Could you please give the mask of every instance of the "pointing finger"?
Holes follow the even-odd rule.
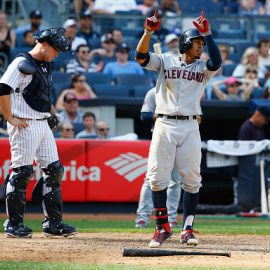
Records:
[[[158,18],[158,9],[155,9],[154,16],[154,17]]]
[[[201,16],[203,18],[205,18],[205,14],[203,9],[202,11]]]

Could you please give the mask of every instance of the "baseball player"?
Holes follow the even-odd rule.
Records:
[[[64,35],[65,30],[62,28],[51,28],[43,31],[34,36],[37,42],[34,48],[27,53],[20,53],[9,66],[0,80],[0,102],[1,110],[8,123],[8,131],[11,149],[12,172],[6,183],[6,190],[5,194],[8,219],[4,222],[4,228],[5,234],[9,237],[32,237],[32,230],[23,224],[24,215],[26,200],[26,190],[29,179],[33,177],[33,159],[43,171],[43,176],[38,182],[34,189],[32,196],[34,200],[41,200],[45,217],[43,224],[43,233],[48,236],[51,235],[68,236],[76,233],[76,229],[71,226],[63,223],[62,218],[61,182],[64,172],[64,168],[59,160],[55,140],[51,129],[56,128],[59,122],[55,114],[56,112],[51,103],[52,77],[52,65],[51,61],[58,56],[59,52],[65,52],[70,50],[70,44]]]
[[[155,30],[159,28],[160,22],[156,9],[154,16],[147,18],[145,22],[145,31],[137,46],[135,58],[144,68],[157,71],[158,75],[156,86],[156,109],[157,119],[155,124],[149,153],[147,175],[150,181],[154,208],[153,212],[156,222],[155,232],[149,244],[151,248],[159,247],[165,241],[171,237],[173,233],[168,222],[168,214],[166,205],[167,197],[167,189],[174,165],[182,178],[183,200],[183,229],[180,236],[180,241],[189,245],[197,245],[198,241],[194,235],[193,224],[199,196],[199,190],[201,186],[200,164],[201,160],[201,142],[197,115],[201,115],[200,100],[204,90],[206,82],[217,72],[221,64],[221,58],[219,50],[212,37],[209,24],[203,13],[193,23],[196,27],[183,32],[179,41],[181,57],[177,58],[164,54],[148,53],[151,36]],[[199,59],[206,44],[210,59],[206,62]]]
[[[177,228],[177,211],[179,203],[181,193],[181,189],[180,185],[181,179],[175,168],[173,168],[170,180],[167,191],[167,196],[168,220],[171,228]],[[152,196],[150,185],[149,178],[145,178],[144,182],[141,188],[140,197],[139,203],[137,211],[137,217],[135,220],[135,228],[144,228],[148,226],[149,222],[149,218],[152,214],[153,205]],[[148,91],[145,97],[143,105],[141,111],[141,116],[142,122],[149,122],[153,123],[156,119],[156,115],[154,114],[156,106],[155,95],[156,90],[155,87]]]

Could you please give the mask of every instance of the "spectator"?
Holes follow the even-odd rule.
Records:
[[[81,44],[83,45],[79,45],[76,49],[76,58],[69,61],[66,67],[66,72],[69,74],[74,74],[92,72],[97,72],[101,71],[103,67],[103,63],[101,61],[98,65],[94,63],[90,60],[90,47],[87,45]]]
[[[96,138],[96,126],[95,128],[96,122],[96,117],[94,113],[90,112],[85,112],[83,116],[83,124],[85,129],[77,134],[76,137],[76,138],[80,138],[87,137]]]
[[[68,19],[64,22],[63,26],[66,30],[66,36],[71,42],[71,50],[75,52],[78,46],[84,44],[82,45],[87,45],[87,43],[85,39],[81,37],[76,36],[77,32],[77,24],[76,20],[72,19]]]
[[[266,39],[261,39],[258,44],[259,58],[258,62],[259,66],[270,66],[270,57],[269,53],[270,49],[270,43],[269,39],[265,38]]]
[[[264,13],[265,11],[264,15],[270,15],[270,0],[265,0],[264,9]]]
[[[23,44],[21,44],[25,47],[33,48],[35,46],[36,42],[35,38],[33,36],[34,33],[30,30],[26,30],[23,34]]]
[[[234,77],[243,78],[245,74],[245,70],[248,68],[253,68],[258,69],[258,75],[259,79],[265,79],[265,75],[267,74],[267,69],[263,66],[259,66],[258,62],[259,52],[258,54],[258,49],[254,47],[248,47],[244,52],[243,56],[242,56],[240,64],[238,64],[233,72],[232,76]]]
[[[79,99],[80,100],[91,99],[96,98],[96,94],[93,91],[90,86],[87,82],[85,76],[82,74],[77,74],[72,77],[72,87],[71,89],[67,89],[62,92],[58,98],[56,104],[56,109],[59,110],[65,108],[65,100],[69,99],[70,101],[70,97],[76,96],[75,97],[77,103]],[[71,96],[67,95],[71,93]]]
[[[90,12],[93,8],[94,4],[94,0],[73,0],[73,12],[77,15],[78,15],[84,12],[85,13],[90,13]]]
[[[112,37],[116,45],[117,46],[123,42],[123,37],[121,29],[117,28],[114,28],[112,31]]]
[[[142,4],[138,4],[137,6],[137,10],[141,11],[143,15],[147,15],[147,16],[151,14],[152,14],[154,9],[158,8],[158,2],[155,0],[143,0],[143,3]]]
[[[110,128],[109,129],[108,125],[106,121],[100,121],[96,123],[96,131],[97,139],[106,139],[110,138],[109,134]]]
[[[230,51],[229,47],[223,44],[219,44],[218,47],[221,53],[222,61],[223,66],[225,64],[233,64],[234,62],[234,61],[230,59]]]
[[[265,11],[263,6],[261,2],[256,0],[239,0],[239,7],[238,12],[240,16],[251,15],[264,15]]]
[[[42,23],[42,18],[43,18],[42,14],[40,10],[32,10],[29,15],[29,19],[30,23],[26,25],[21,26],[17,28],[16,28],[15,32],[16,36],[16,46],[22,46],[23,38],[23,33],[27,30],[29,30],[35,34],[40,31],[48,27],[46,25]]]
[[[93,30],[92,23],[92,16],[89,14],[83,13],[80,15],[79,22],[79,27],[76,36],[83,38],[87,42],[88,46],[91,46],[91,40],[96,39],[97,39],[101,36],[98,33]]]
[[[62,139],[73,139],[75,134],[75,130],[73,125],[69,122],[63,122],[65,123],[61,123],[59,127],[59,132],[61,140]]]
[[[270,86],[266,86],[264,89],[263,98],[266,99],[270,99]]]
[[[232,101],[241,101],[246,100],[250,97],[245,94],[245,91],[239,91],[241,90],[240,87],[242,84],[237,78],[233,77],[229,77],[225,80],[221,81],[216,81],[212,83],[212,87],[213,91],[217,97],[217,98],[221,100]],[[224,83],[226,87],[225,91],[224,92],[220,86],[223,85]]]
[[[179,39],[177,35],[172,33],[173,34],[168,34],[165,38],[164,42],[167,48],[169,54],[170,53],[172,55],[177,56],[175,57],[180,57],[179,46]]]
[[[63,102],[63,107],[64,107],[63,111],[58,114],[59,119],[61,123],[67,122],[72,123],[83,123],[82,114],[79,110],[79,103],[77,97],[71,92],[67,92],[64,97]]]
[[[179,3],[177,0],[161,0],[160,4],[160,8],[164,14],[164,16],[170,16],[181,15],[182,13]]]
[[[258,106],[257,108],[250,118],[245,121],[240,127],[239,132],[239,137],[238,135],[239,140],[254,140],[258,141],[261,140],[266,139],[266,136],[263,127],[264,125],[268,124],[268,123],[270,119],[270,107],[268,106]]]
[[[261,98],[263,95],[263,91],[260,86],[259,84],[258,75],[258,69],[254,68],[247,68],[246,71],[245,75],[243,79],[241,79],[242,84],[242,88],[244,89],[247,100],[252,94],[253,93],[257,93],[257,96],[254,97],[258,98]]]
[[[135,0],[95,0],[95,2],[93,10],[94,13],[103,14],[113,14],[117,11],[128,11],[137,9],[137,5]]]
[[[127,44],[125,43],[121,43],[123,44],[118,45],[116,49],[116,60],[115,62],[111,62],[105,65],[105,67],[103,71],[104,74],[109,74],[111,78],[111,80],[115,80],[116,75],[121,74],[135,74],[144,75],[144,71],[138,63],[134,61],[128,61],[129,54],[129,50],[130,50]]]
[[[0,53],[4,54],[0,56],[1,66],[8,64],[8,60],[10,56],[10,49],[14,48],[15,44],[16,37],[14,32],[8,25],[7,19],[7,15],[2,11],[0,11]]]
[[[95,49],[90,52],[90,59],[94,60],[92,61],[99,64],[101,64],[100,65],[111,61],[115,61],[115,52],[114,52],[116,45],[111,33],[108,33],[101,36],[101,48],[99,48]]]

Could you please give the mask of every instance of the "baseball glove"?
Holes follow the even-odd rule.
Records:
[[[51,115],[47,120],[48,124],[52,131],[55,131],[57,128],[60,122],[58,118],[55,114],[51,114]]]

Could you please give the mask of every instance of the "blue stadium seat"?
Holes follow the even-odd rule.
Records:
[[[67,82],[53,82],[53,88],[52,95],[53,93],[53,98],[54,104],[57,100],[57,99],[62,92],[63,90],[68,89],[71,87],[71,84]]]
[[[133,91],[134,97],[142,97],[144,98],[146,94],[150,89],[143,85],[136,85],[138,86],[134,86]]]
[[[71,78],[70,75],[64,72],[57,71],[53,71],[52,74],[53,84],[56,83],[69,83],[71,82]]]
[[[90,84],[92,86],[96,84],[109,84],[111,83],[111,79],[109,74],[98,73],[94,72],[92,74],[92,72],[90,73],[86,73],[84,74],[89,85]]]
[[[32,49],[29,47],[15,47],[11,49],[10,52],[10,61],[12,61],[19,53],[26,52],[30,51]]]
[[[222,66],[222,74],[225,76],[232,76],[232,74],[237,65],[236,63],[232,64],[226,64]]]
[[[67,53],[60,52],[57,58],[55,58],[53,62],[54,62],[54,70],[57,71],[62,70],[66,70],[66,66],[67,64],[70,60],[75,58],[75,55],[70,52],[65,52]]]
[[[79,122],[77,123],[73,123],[74,128],[75,132],[75,135],[84,130],[84,126],[83,123]]]
[[[101,42],[99,38],[95,39],[91,39],[90,41],[90,44],[91,50],[98,48],[101,48]]]
[[[131,97],[131,93],[130,88],[124,85],[120,85],[102,84],[97,84],[93,86],[93,89],[98,97],[118,97],[116,98],[123,97]]]
[[[152,77],[144,75],[132,74],[118,74],[120,75],[116,75],[116,84],[118,85],[122,85],[129,86],[131,90],[132,88],[133,90],[134,86],[141,85],[143,85],[149,89],[153,86],[153,84]]]
[[[261,88],[257,88],[255,89],[254,89],[250,97],[250,99],[256,99],[263,98],[264,92],[265,91]]]

